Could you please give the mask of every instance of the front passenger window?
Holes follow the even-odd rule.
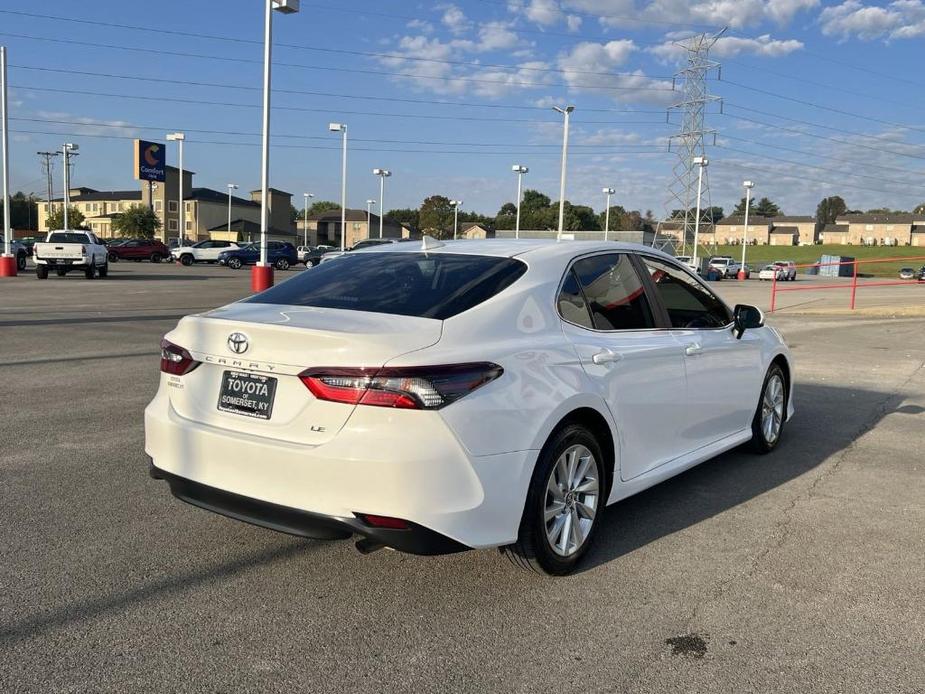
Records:
[[[684,271],[665,262],[651,258],[643,257],[644,262],[674,328],[702,329],[724,327],[732,321],[732,316],[724,303],[711,293],[694,278]]]

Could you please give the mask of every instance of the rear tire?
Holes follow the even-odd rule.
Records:
[[[784,430],[787,414],[788,394],[789,390],[786,378],[782,368],[776,363],[769,368],[763,383],[756,411],[752,423],[752,431],[753,435],[750,445],[754,452],[761,454],[767,454],[774,450],[778,445]]]
[[[42,264],[38,264],[36,267],[36,277],[41,280],[47,279],[48,275],[48,269],[47,265]]]
[[[104,278],[108,277],[108,261],[98,270],[100,278]]]
[[[24,251],[17,254],[17,270],[20,272],[25,271],[27,266],[27,255]]]
[[[68,271],[64,268],[56,268],[55,272],[57,276],[62,277],[66,276],[67,272]],[[47,266],[46,268],[46,276],[47,274]]]
[[[285,271],[289,269],[290,265],[289,261],[285,258],[279,258],[275,264],[276,268],[281,271]]]
[[[180,257],[180,261],[181,265],[189,267],[193,264],[194,260],[193,256],[189,254],[185,254]]]
[[[160,263],[162,259],[162,256],[158,253],[153,253],[150,257],[150,262],[153,263]]]
[[[111,262],[118,262],[119,260],[119,256],[114,253],[110,252],[108,255],[108,261]]]
[[[98,274],[97,268],[94,261],[91,259],[89,264],[85,271],[85,279],[92,280],[97,278]]]
[[[593,434],[582,425],[571,424],[555,432],[541,451],[531,480],[516,543],[501,548],[501,552],[520,568],[551,575],[565,575],[574,570],[593,543],[604,509],[605,489],[601,448]]]

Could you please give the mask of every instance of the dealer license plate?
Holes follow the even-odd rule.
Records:
[[[230,371],[224,371],[218,404],[218,410],[225,412],[266,420],[271,417],[277,383],[277,378],[244,372]]]

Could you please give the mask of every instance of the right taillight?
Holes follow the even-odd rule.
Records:
[[[201,362],[194,360],[186,349],[170,342],[166,339],[161,341],[161,351],[160,370],[165,373],[173,375],[184,375],[190,372],[200,365]]]
[[[363,405],[407,409],[438,409],[455,401],[500,376],[503,372],[503,368],[491,362],[470,363],[421,367],[390,367],[372,370],[357,368],[317,368],[304,371],[298,376],[317,399],[355,405]]]

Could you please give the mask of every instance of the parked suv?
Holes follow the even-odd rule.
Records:
[[[796,280],[797,271],[795,262],[791,260],[783,260],[781,261],[774,261],[774,265],[779,267],[783,270],[782,279],[792,281]]]
[[[225,250],[240,248],[236,242],[215,240],[207,240],[186,246],[181,246],[171,251],[171,256],[185,266],[191,265],[197,262],[208,262],[212,263],[217,262],[219,254]]]
[[[313,248],[305,247],[309,249],[303,253],[300,252],[299,260],[307,266],[305,267],[314,267],[320,262],[323,255],[327,253],[337,251],[336,247],[329,245],[319,245]]]
[[[221,252],[218,257],[218,263],[233,269],[238,269],[245,265],[255,265],[260,259],[260,243],[253,243],[244,246],[226,250]],[[279,270],[285,270],[299,262],[296,249],[290,242],[267,241],[267,262]]]
[[[715,256],[709,260],[709,266],[722,273],[725,278],[736,278],[739,272],[742,267],[740,263],[729,256]],[[750,269],[745,267],[746,279],[750,274]]]
[[[130,239],[122,243],[108,247],[108,257],[110,262],[117,262],[121,260],[133,260],[137,262],[144,260],[149,260],[153,263],[158,263],[162,260],[170,257],[170,249],[158,239]]]

